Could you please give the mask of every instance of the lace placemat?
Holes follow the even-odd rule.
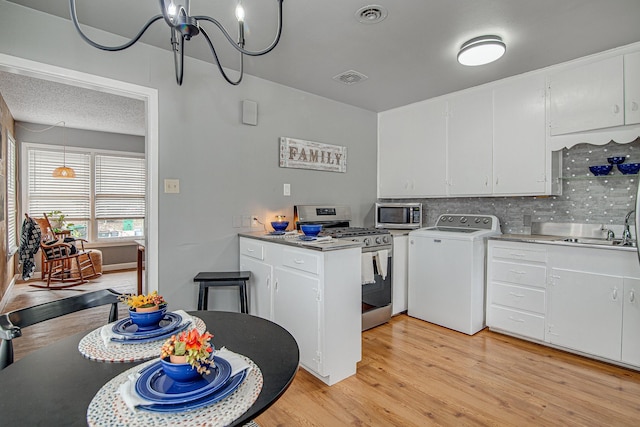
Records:
[[[138,427],[159,426],[164,427],[178,425],[182,427],[201,426],[227,426],[248,410],[258,397],[263,385],[263,376],[257,365],[247,357],[242,356],[252,368],[248,375],[239,387],[231,395],[220,401],[208,406],[183,412],[167,413],[151,412],[137,409],[133,410],[128,408],[118,392],[119,386],[128,380],[128,376],[139,371],[155,361],[150,361],[132,368],[120,374],[111,380],[98,391],[90,403],[87,412],[87,421],[89,426],[132,427]]]
[[[101,335],[102,326],[83,337],[78,345],[78,349],[83,356],[87,358],[95,361],[115,363],[125,363],[143,361],[150,359],[159,357],[161,347],[167,337],[161,338],[155,341],[136,344],[125,344],[110,342],[106,347]],[[200,333],[206,332],[206,324],[198,317],[192,316],[195,326]]]

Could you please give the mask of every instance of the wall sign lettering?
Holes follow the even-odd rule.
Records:
[[[345,173],[347,161],[347,147],[332,145],[316,142],[290,138],[286,137],[280,137],[280,158],[279,163],[280,167],[318,170]]]

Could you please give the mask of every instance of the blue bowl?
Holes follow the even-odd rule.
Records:
[[[612,169],[613,165],[609,164],[610,165],[590,166],[589,169],[595,176],[608,175]],[[619,164],[618,167],[620,166]]]
[[[273,226],[274,231],[285,231],[289,224],[289,222],[287,221],[282,221],[280,222],[274,221],[272,222],[271,223],[272,228]]]
[[[300,227],[303,233],[307,236],[309,236],[314,237],[318,235],[322,229],[322,225],[318,224],[311,224],[309,225],[301,225]]]
[[[188,363],[172,363],[169,361],[169,357],[161,360],[161,365],[164,372],[167,376],[177,382],[188,382],[195,381],[203,376],[193,367]]]
[[[617,166],[619,170],[622,174],[637,174],[640,170],[640,163],[628,163],[624,164],[617,164]]]
[[[158,328],[160,322],[164,317],[166,313],[167,309],[167,304],[160,306],[158,310],[149,312],[136,312],[135,309],[130,309],[129,314],[131,321],[138,326],[138,331],[150,330]]]
[[[613,156],[615,157],[611,157],[607,158],[607,161],[611,164],[620,164],[624,162],[626,158],[627,157],[621,156]]]

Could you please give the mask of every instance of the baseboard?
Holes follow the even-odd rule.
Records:
[[[14,275],[11,280],[9,284],[0,301],[0,313],[4,313],[5,312],[5,308],[8,301],[7,297],[10,293],[16,282],[16,277],[17,279],[18,275]]]
[[[115,264],[103,265],[102,268],[103,272],[121,270],[125,270],[136,269],[137,267],[137,263],[135,262],[132,262],[128,263],[123,263]]]

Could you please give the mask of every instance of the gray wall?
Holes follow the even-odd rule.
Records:
[[[293,204],[312,203],[338,203],[352,206],[356,225],[364,222],[376,197],[376,146],[377,118],[375,113],[360,109],[249,76],[237,87],[230,86],[222,79],[212,64],[187,59],[185,65],[185,81],[182,87],[176,86],[171,52],[139,44],[120,53],[103,52],[89,46],[79,38],[69,20],[54,17],[9,3],[0,2],[0,53],[159,89],[159,178],[180,178],[180,194],[159,194],[159,291],[176,307],[191,309],[196,307],[197,293],[193,278],[199,271],[238,269],[238,231],[249,231],[232,227],[233,215],[258,214],[264,220],[278,212],[291,216]],[[278,168],[278,139],[281,135],[348,147],[348,170],[345,174]],[[244,98],[258,102],[258,126],[244,126],[240,120],[241,102]],[[122,40],[98,31],[102,43],[118,43]],[[291,183],[291,197],[282,196],[283,183]]]
[[[439,215],[449,213],[494,214],[500,219],[503,233],[527,233],[531,230],[524,226],[524,215],[531,215],[532,222],[559,222],[604,224],[617,232],[618,237],[624,223],[625,214],[634,208],[639,175],[623,175],[614,167],[609,176],[594,177],[589,170],[588,166],[608,164],[607,157],[618,156],[627,156],[625,163],[640,163],[640,138],[630,144],[619,144],[612,142],[602,146],[587,144],[579,144],[571,148],[563,150],[562,195],[543,197],[488,197],[433,199],[405,199],[409,201],[419,201],[423,203],[423,221],[426,227],[434,225]]]

